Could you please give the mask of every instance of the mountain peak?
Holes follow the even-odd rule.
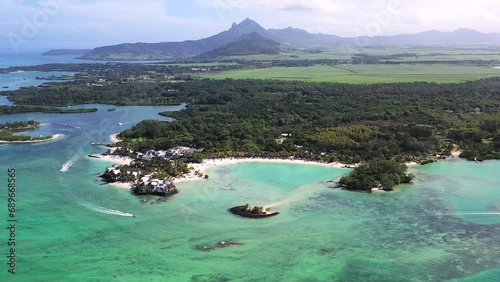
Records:
[[[258,25],[260,26],[257,22],[249,18],[246,18],[246,19],[242,21],[239,25],[240,26],[254,25]]]
[[[246,19],[239,23],[240,24],[233,23],[232,27],[231,27],[230,31],[235,33],[239,35],[254,33],[256,33],[260,35],[262,35],[266,34],[266,30],[256,22],[255,21],[248,18],[246,18]]]
[[[204,39],[179,42],[173,42],[130,44],[121,44],[96,48],[83,56],[84,59],[103,60],[112,60],[122,56],[129,59],[130,53],[134,53],[135,58],[158,60],[169,59],[177,57],[189,57],[201,54],[227,45],[226,53],[235,53],[234,49],[245,52],[238,54],[254,54],[257,49],[260,53],[276,50],[272,43],[306,47],[317,46],[364,46],[361,42],[366,42],[367,37],[342,37],[324,34],[312,34],[305,30],[290,27],[283,29],[265,29],[252,19],[248,18],[239,23],[233,23],[230,29]],[[392,36],[380,36],[371,38],[370,44],[374,46],[412,46],[435,45],[439,46],[448,45],[476,44],[500,46],[500,34],[492,33],[483,33],[470,29],[463,28],[451,32],[431,31],[426,31],[414,34],[404,34]],[[269,45],[274,48],[262,48]]]
[[[238,29],[245,30],[259,31],[266,30],[261,26],[255,21],[251,19],[247,18],[237,25]]]

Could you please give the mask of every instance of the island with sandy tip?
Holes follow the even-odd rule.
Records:
[[[64,135],[60,134],[56,134],[51,136],[43,136],[35,137],[24,135],[14,135],[14,132],[19,132],[37,129],[37,128],[41,126],[40,122],[33,120],[27,121],[19,121],[7,123],[0,124],[0,144],[19,144],[36,143],[52,141]]]
[[[43,139],[34,138],[27,140],[19,141],[15,141],[1,140],[0,138],[0,144],[22,144],[39,143],[51,141],[53,141],[64,136],[63,134],[55,134],[55,135],[43,137]]]

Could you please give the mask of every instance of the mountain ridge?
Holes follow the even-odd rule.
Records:
[[[305,30],[291,27],[283,29],[266,29],[253,20],[247,18],[238,24],[233,23],[230,29],[206,38],[177,42],[143,43],[127,43],[98,47],[80,57],[84,59],[101,60],[150,60],[183,58],[196,56],[238,41],[245,34],[256,34],[266,39],[274,40],[279,43],[300,47],[324,47],[347,46],[359,47],[374,46],[421,46],[444,45],[500,45],[500,34],[494,33],[484,33],[471,29],[463,28],[448,32],[433,30],[410,34],[404,34],[389,36],[380,36],[370,37],[366,36],[354,37],[342,37],[334,35],[309,33]]]
[[[280,44],[274,40],[266,38],[254,32],[254,33],[242,35],[238,40],[234,42],[203,53],[199,55],[195,56],[195,58],[205,59],[210,58],[214,58],[228,56],[242,56],[246,55],[269,54],[279,54],[280,48]]]

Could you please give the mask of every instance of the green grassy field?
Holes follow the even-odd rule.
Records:
[[[451,83],[471,81],[491,77],[500,77],[500,70],[482,66],[468,66],[437,64],[433,65],[421,64],[410,65],[345,65],[335,66],[317,65],[309,67],[277,67],[258,69],[236,70],[195,75],[198,78],[203,78],[222,79],[227,78],[242,79],[246,78],[253,79],[305,80],[319,82],[337,82],[359,84],[388,83],[401,82],[415,82],[420,81],[442,83]]]
[[[416,55],[408,57],[395,59],[391,61],[434,61],[473,60],[500,60],[500,50],[498,47],[476,46],[469,46],[461,47],[389,47],[379,48],[373,47],[357,48],[349,47],[345,48],[339,47],[327,48],[329,49],[320,48],[322,52],[310,52],[306,49],[297,49],[293,50],[289,48],[284,47],[281,53],[276,55],[261,55],[235,56],[223,57],[226,59],[238,59],[250,61],[253,60],[306,60],[329,59],[347,60],[352,58],[355,54],[366,54],[374,56],[379,56],[408,53]]]
[[[168,66],[187,67],[210,67],[223,66],[227,66],[238,65],[238,63],[228,62],[205,62],[201,63],[177,63],[153,64],[146,64],[144,65],[161,66]]]

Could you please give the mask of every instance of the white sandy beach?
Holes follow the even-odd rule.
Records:
[[[130,165],[130,164],[133,160],[132,158],[128,157],[124,157],[113,155],[94,155],[98,158],[94,158],[90,157],[89,158],[93,159],[106,161],[121,165]]]
[[[115,134],[110,135],[110,138],[111,142],[116,143],[123,141],[117,137],[120,134],[118,133],[117,133]]]
[[[64,136],[63,134],[56,134],[51,137],[51,138],[43,140],[38,140],[20,141],[8,141],[0,140],[0,144],[21,144],[38,143],[47,142],[52,141]]]
[[[129,190],[132,188],[132,183],[118,182],[114,182],[116,183],[111,183],[107,184],[117,188]]]

